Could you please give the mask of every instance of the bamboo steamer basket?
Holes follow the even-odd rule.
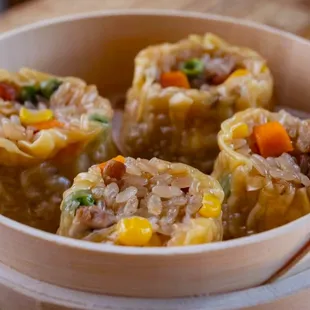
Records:
[[[309,309],[310,277],[310,270],[277,283],[272,284],[231,293],[222,294],[192,298],[174,298],[158,299],[128,298],[122,297],[110,296],[73,290],[45,283],[31,278],[0,264],[0,302],[4,310],[14,310],[18,309],[29,310],[109,310],[218,310],[234,310],[238,309],[251,310],[281,310],[289,309],[304,310]]]
[[[12,272],[11,279],[18,281],[19,277],[26,277],[29,281],[13,289],[15,296],[25,296],[22,290],[41,283],[46,289],[53,287],[76,296],[81,290],[85,296],[104,296],[98,294],[142,298],[181,298],[200,295],[217,294],[229,302],[227,293],[237,290],[242,290],[261,285],[288,262],[310,239],[310,215],[279,228],[253,236],[220,243],[186,247],[166,248],[146,248],[116,247],[79,241],[50,234],[31,228],[0,216],[0,272]],[[176,41],[192,33],[213,32],[235,44],[247,46],[259,51],[268,61],[275,78],[275,93],[278,100],[284,106],[310,112],[310,90],[308,81],[310,56],[310,43],[295,36],[260,25],[228,18],[196,13],[184,13],[173,11],[106,11],[49,20],[25,27],[0,35],[0,67],[13,71],[25,66],[59,75],[71,75],[80,77],[91,83],[98,85],[102,95],[112,97],[124,93],[131,83],[134,57],[139,50],[150,44],[169,41]],[[310,269],[310,259],[306,258],[284,282],[295,277],[295,273]],[[55,301],[54,305],[41,309],[63,309]],[[1,286],[10,288],[10,281],[2,281]],[[106,309],[93,308],[89,305],[84,309]],[[123,309],[115,306],[107,309]],[[7,304],[1,297],[5,309]],[[151,307],[142,309],[157,309]]]

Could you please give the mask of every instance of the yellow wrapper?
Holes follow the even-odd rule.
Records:
[[[218,139],[221,151],[216,161],[213,176],[220,182],[225,192],[223,211],[224,235],[226,239],[239,237],[265,231],[288,223],[310,212],[309,189],[308,153],[310,149],[309,136],[310,121],[296,118],[284,111],[274,113],[261,109],[249,109],[244,112],[240,112],[222,124]],[[253,128],[258,125],[264,124],[275,120],[284,126],[292,142],[294,150],[289,153],[283,153],[276,157],[269,157],[265,158],[258,154],[256,143],[253,137]],[[249,129],[244,132],[243,138],[236,128],[242,128],[245,124]],[[237,137],[233,137],[238,132]]]
[[[31,69],[23,68],[16,74],[0,69],[0,87],[10,87],[15,89],[16,95],[9,100],[0,97],[0,192],[3,197],[0,213],[26,224],[46,230],[55,232],[59,223],[59,206],[62,194],[70,185],[73,178],[77,173],[87,170],[90,165],[107,159],[114,155],[116,150],[111,137],[111,122],[113,114],[109,101],[99,96],[97,89],[94,85],[88,85],[82,80],[71,77],[58,77],[35,71]],[[46,87],[52,81],[56,81],[57,88],[51,91]]]
[[[165,43],[161,45],[149,47],[143,50],[136,56],[134,77],[132,85],[127,94],[127,101],[125,107],[124,122],[122,130],[122,146],[128,156],[150,158],[154,156],[170,161],[183,162],[191,165],[205,172],[211,172],[214,161],[218,153],[217,136],[221,122],[230,117],[236,112],[251,107],[257,107],[270,108],[273,89],[273,79],[264,59],[257,53],[250,49],[231,45],[213,34],[208,33],[203,36],[193,35],[179,42],[172,44]],[[207,89],[188,89],[176,87],[169,87],[163,88],[159,82],[161,74],[173,70],[178,70],[178,64],[189,59],[205,57],[212,59],[216,58],[220,59],[229,58],[234,59],[235,65],[234,71],[221,84],[211,86]]]
[[[124,159],[124,164],[116,164],[126,168],[118,178],[109,178],[111,172],[115,174],[116,168],[107,173],[106,166],[111,165],[111,161],[103,165],[92,166],[87,173],[81,173],[75,178],[73,186],[64,193],[61,208],[61,220],[58,235],[95,242],[108,243],[119,245],[161,246],[179,246],[208,243],[222,240],[223,233],[222,228],[222,215],[221,206],[224,194],[218,182],[214,179],[189,166],[178,163],[172,163],[154,158],[149,161],[144,159],[135,159],[128,157]],[[119,230],[124,220],[133,219],[133,223],[145,222],[152,227],[152,231],[149,235],[149,240],[146,244],[133,243],[141,238],[137,226],[133,236],[123,232],[121,240],[127,240],[126,244],[121,243]],[[182,184],[187,188],[181,191]],[[176,192],[171,194],[170,190]],[[126,199],[122,198],[126,195]]]

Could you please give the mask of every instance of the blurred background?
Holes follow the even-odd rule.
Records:
[[[0,32],[12,29],[12,28],[45,19],[69,14],[108,9],[143,8],[170,9],[175,9],[204,12],[219,14],[256,21],[262,23],[303,36],[310,39],[310,0],[0,0]]]
[[[19,4],[28,0],[0,0],[0,11],[3,11],[9,8],[15,6],[13,5]]]

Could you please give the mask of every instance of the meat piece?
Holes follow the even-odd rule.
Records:
[[[214,85],[218,85],[224,82],[232,72],[234,69],[236,65],[236,60],[232,57],[226,56],[222,58],[205,59],[205,67],[207,74],[210,78],[209,77],[210,84]]]
[[[200,76],[196,78],[190,80],[191,88],[193,88],[200,89],[206,82],[206,78],[203,74],[203,76]]]
[[[84,206],[85,207],[80,207],[77,211],[71,226],[70,230],[69,235],[74,238],[81,238],[84,234],[90,230],[106,228],[110,226],[116,222],[115,216],[111,214],[104,211],[97,206],[92,206],[88,207]]]
[[[219,85],[223,83],[228,77],[231,74],[220,74],[213,76],[211,79],[211,84],[214,85]]]
[[[96,206],[92,206],[90,207],[82,207],[78,209],[74,220],[87,226],[92,229],[98,229],[105,228],[113,224],[116,220],[114,216],[108,213]]]
[[[13,101],[16,99],[17,95],[17,91],[14,86],[13,86],[7,83],[1,82],[0,83],[0,98],[1,98],[6,101]]]
[[[126,172],[126,167],[124,163],[115,160],[111,160],[107,162],[102,172],[103,179],[106,175],[107,176],[114,179],[119,180],[123,177]]]

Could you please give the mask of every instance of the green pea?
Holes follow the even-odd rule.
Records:
[[[62,83],[61,81],[54,79],[50,79],[52,80],[49,80],[41,82],[40,87],[41,93],[45,98],[50,99],[50,98],[53,94],[59,87]]]
[[[195,77],[201,75],[204,71],[204,63],[200,60],[196,58],[193,58],[189,60],[184,62],[181,66],[181,71],[190,77]]]
[[[89,116],[89,120],[96,121],[104,124],[108,124],[109,123],[109,119],[106,117],[102,115],[95,113],[96,114],[92,114]]]
[[[87,195],[87,196],[80,197],[76,199],[80,204],[80,205],[85,206],[90,206],[94,205],[94,201],[95,202],[92,196],[91,195]]]
[[[81,206],[91,206],[95,204],[95,201],[90,191],[88,190],[79,190],[75,192],[74,192],[68,196],[65,200],[63,204],[63,209],[68,212],[73,212],[75,215],[76,210]]]
[[[33,102],[31,103],[36,103],[37,101],[36,95],[38,94],[39,89],[36,85],[32,85],[30,86],[25,86],[21,88],[20,94],[20,98],[23,102],[28,101]]]

